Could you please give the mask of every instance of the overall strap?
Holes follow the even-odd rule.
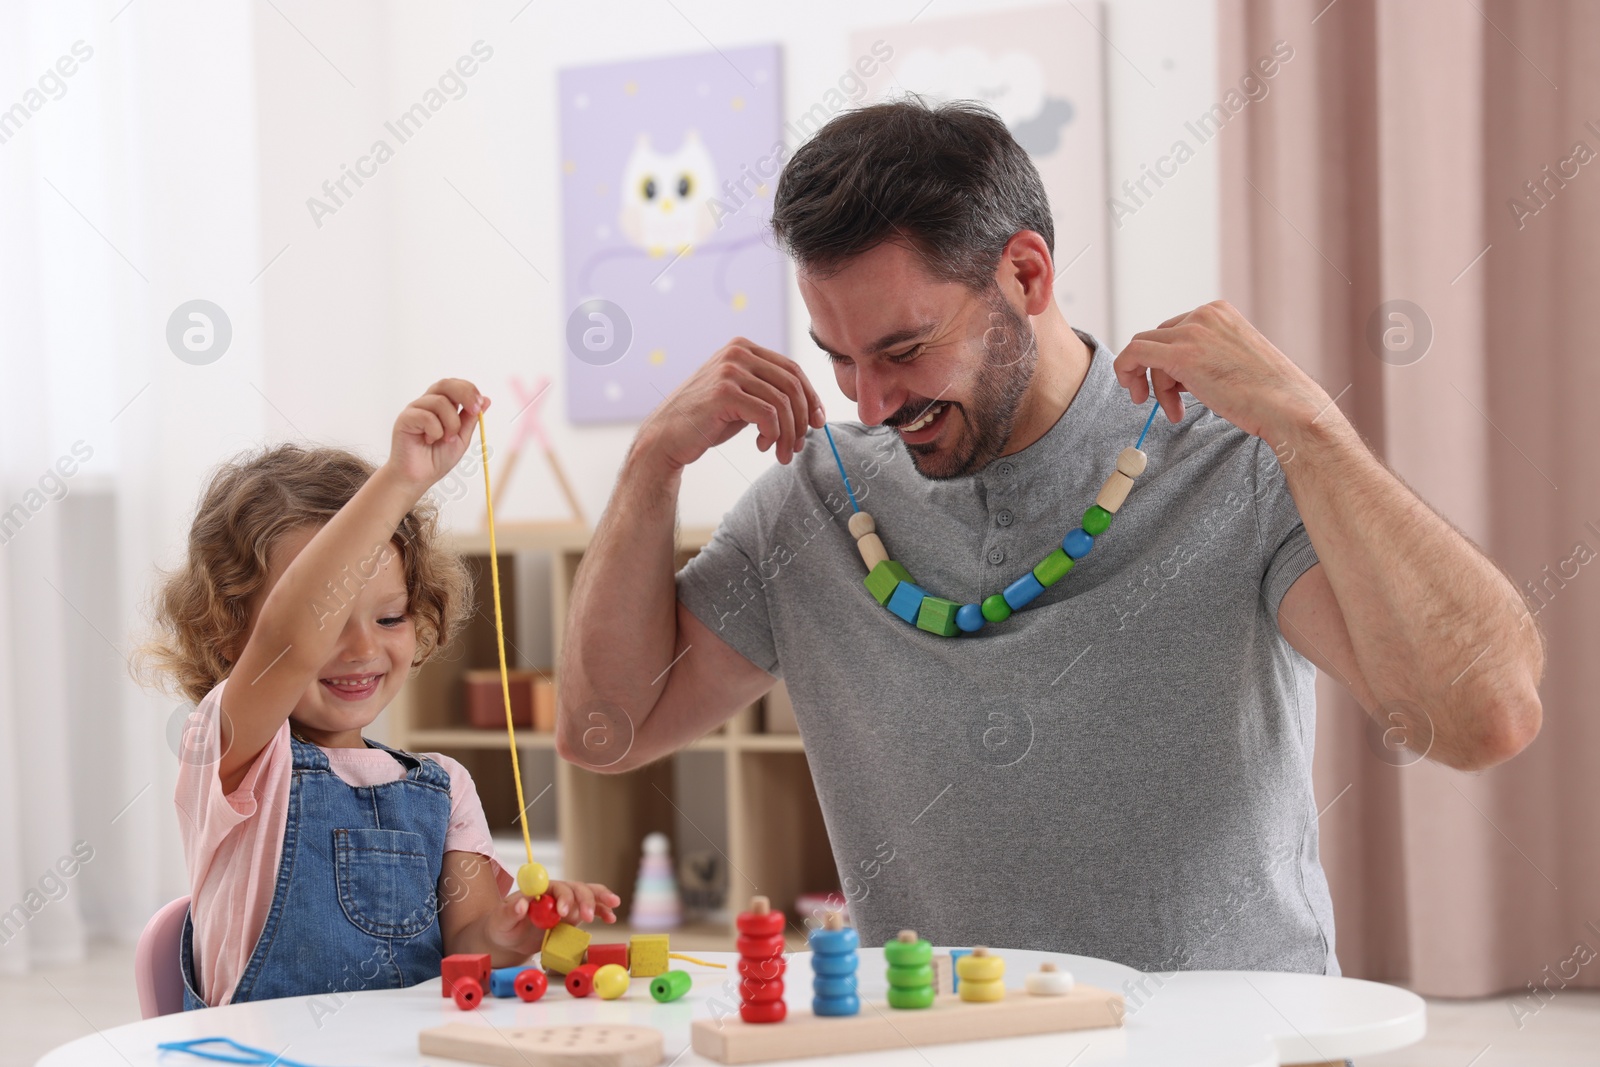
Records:
[[[291,734],[291,748],[293,760],[292,766],[294,771],[319,771],[331,774],[331,769],[325,753],[316,745],[299,740]]]
[[[390,747],[369,738],[363,738],[368,747],[387,752],[407,769],[406,779],[419,781],[449,790],[450,784],[449,773],[436,762],[426,757]]]

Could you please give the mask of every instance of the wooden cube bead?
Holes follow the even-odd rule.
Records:
[[[857,546],[863,560],[869,572],[879,564],[889,559],[887,551],[881,539],[873,532],[860,537],[857,541]]]
[[[1137,478],[1145,470],[1147,462],[1147,455],[1140,450],[1131,446],[1123,449],[1119,454],[1116,465],[1117,470],[1131,478]]]
[[[635,977],[653,977],[666,973],[669,966],[669,934],[636,934],[631,937],[629,945],[630,974]]]
[[[911,582],[912,577],[903,565],[893,560],[884,560],[876,565],[863,581],[880,605],[886,605],[894,593],[898,585]]]
[[[624,968],[628,967],[629,946],[625,943],[604,943],[602,944],[590,944],[587,949],[586,962],[602,966],[610,964],[616,964]]]
[[[926,591],[909,581],[901,581],[895,588],[886,606],[891,612],[910,624],[916,624],[923,600],[927,596]]]
[[[563,922],[546,932],[541,950],[541,962],[545,971],[562,975],[566,975],[582,965],[591,937],[587,932]]]
[[[1134,483],[1132,478],[1120,471],[1114,471],[1105,482],[1095,500],[1095,504],[1110,513],[1115,514],[1125,501]]]
[[[947,637],[955,636],[957,630],[956,618],[961,606],[951,601],[934,596],[925,596],[922,600],[916,622],[918,628]]]

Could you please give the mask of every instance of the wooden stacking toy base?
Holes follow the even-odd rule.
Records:
[[[542,1027],[499,1027],[452,1023],[419,1032],[419,1052],[425,1055],[507,1067],[656,1067],[663,1059],[664,1040],[660,1031],[644,1026],[594,1024]]]
[[[860,1014],[848,1017],[818,1017],[797,1006],[780,1025],[751,1025],[734,1016],[694,1021],[690,1041],[695,1052],[724,1064],[740,1064],[1046,1033],[1121,1026],[1125,1006],[1122,995],[1079,984],[1068,993],[1056,996],[1030,996],[1018,990],[1007,990],[1003,1000],[987,1003],[967,1003],[952,995],[939,995],[931,1008],[898,1010],[882,1002],[863,1004]]]

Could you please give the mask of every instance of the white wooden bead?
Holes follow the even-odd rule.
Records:
[[[864,536],[875,532],[875,521],[871,515],[863,511],[856,511],[848,521],[848,527],[852,535],[858,539]]]
[[[857,539],[858,548],[869,573],[878,563],[889,559],[886,549],[881,540],[875,533],[868,533]]]
[[[1054,969],[1053,965],[1047,964],[1038,971],[1025,975],[1024,985],[1026,993],[1031,995],[1046,996],[1060,996],[1071,992],[1074,985],[1074,980],[1070,972]]]
[[[1123,449],[1117,458],[1116,469],[1132,478],[1137,478],[1145,470],[1147,462],[1147,455],[1140,450],[1131,446]]]
[[[1133,485],[1133,479],[1119,470],[1112,473],[1108,478],[1097,496],[1095,503],[1108,512],[1115,514],[1124,502]]]

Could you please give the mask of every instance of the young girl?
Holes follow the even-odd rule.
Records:
[[[420,497],[460,461],[489,402],[465,381],[448,378],[406,408],[395,422],[389,460],[377,470],[346,451],[283,446],[238,458],[214,475],[192,523],[186,562],[166,577],[155,601],[161,636],[145,650],[155,667],[199,705],[183,748],[176,800],[193,895],[181,945],[187,1008],[294,995],[406,986],[438,976],[446,953],[488,953],[496,967],[524,963],[539,947],[542,931],[527,919],[528,902],[495,857],[486,820],[468,772],[447,756],[402,753],[363,738],[362,731],[396,695],[410,670],[445,646],[471,609],[465,568],[437,544],[436,513]],[[559,913],[569,921],[614,920],[618,896],[599,884],[551,882]]]

